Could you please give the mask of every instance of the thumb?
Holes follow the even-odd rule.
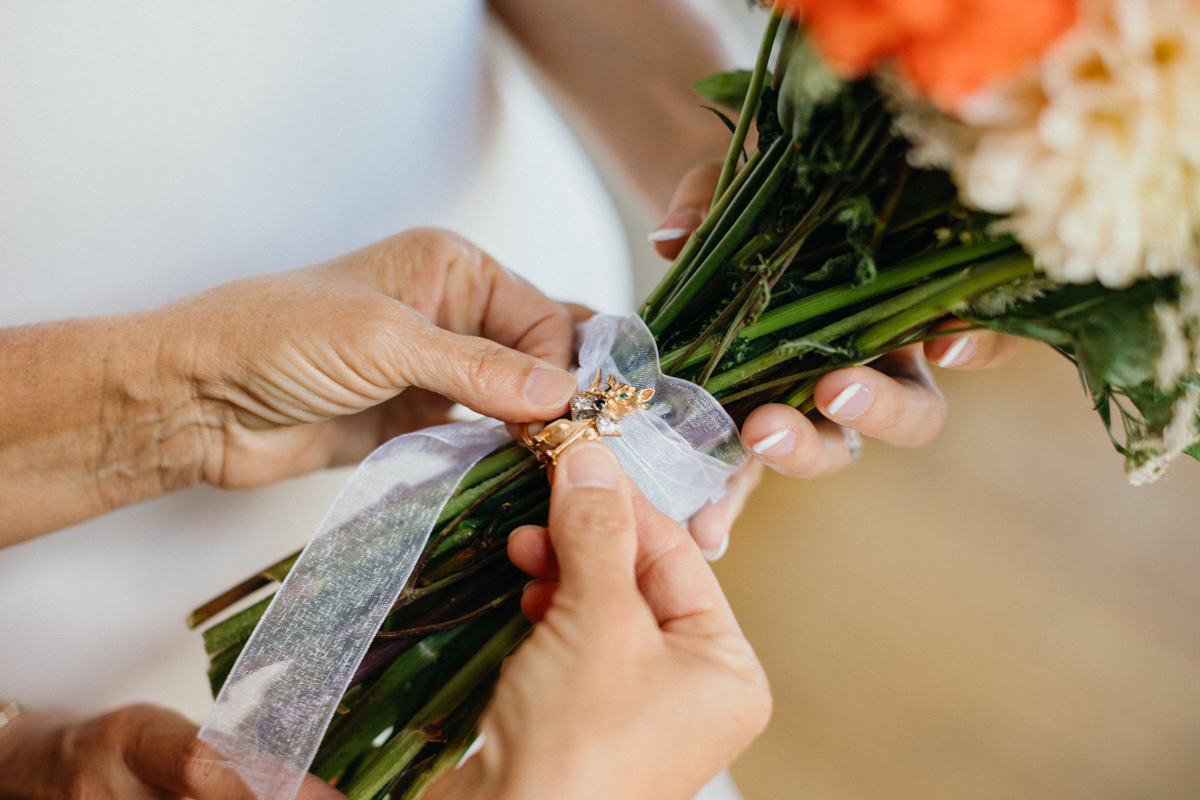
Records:
[[[669,205],[667,214],[663,221],[648,237],[658,254],[663,258],[672,259],[681,251],[687,238],[702,222],[707,215],[722,168],[720,163],[708,163],[692,169],[681,180]]]
[[[553,419],[563,413],[571,396],[579,390],[575,376],[547,362],[480,337],[456,334],[435,325],[414,313],[410,318],[411,329],[395,341],[395,358],[402,382],[438,393],[481,414],[509,422],[523,422]]]
[[[605,444],[584,441],[570,446],[559,460],[555,470],[549,517],[549,534],[559,569],[560,590],[586,597],[602,597],[606,607],[622,596],[638,595],[635,573],[637,542],[634,516],[629,486],[615,454]]]

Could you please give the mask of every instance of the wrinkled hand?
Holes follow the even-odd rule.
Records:
[[[507,546],[513,563],[536,578],[526,589],[521,605],[536,627],[506,665],[481,722],[486,739],[481,752],[430,788],[430,800],[569,798],[576,800],[688,800],[759,734],[769,717],[770,699],[763,672],[695,543],[681,527],[659,513],[630,486],[609,448],[591,441],[569,447],[554,472],[549,527],[526,526],[513,532]]]
[[[112,800],[162,800],[185,797],[201,800],[254,800],[254,796],[231,770],[220,763],[220,755],[195,738],[198,727],[172,710],[137,704],[83,722],[27,712],[0,729],[0,797],[13,798]],[[344,800],[343,796],[313,776],[306,777],[297,800]]]
[[[945,399],[934,382],[927,361],[944,368],[969,370],[1000,366],[1015,354],[1017,339],[984,331],[972,331],[958,336],[948,335],[889,353],[869,365],[836,370],[822,377],[815,387],[815,405],[824,418],[815,422],[789,406],[771,403],[754,410],[746,419],[741,434],[757,461],[731,483],[729,493],[718,503],[707,506],[692,520],[692,532],[703,547],[717,555],[725,550],[729,528],[762,473],[758,461],[792,477],[814,477],[846,467],[856,455],[853,439],[847,436],[846,428],[896,445],[919,446],[931,441],[942,425],[946,410]],[[656,250],[663,258],[674,258],[682,248],[688,235],[701,224],[709,207],[722,165],[709,164],[694,169],[683,178],[672,200],[666,219],[650,237]],[[952,321],[943,326],[944,331],[963,325]]]
[[[505,421],[551,420],[563,412],[577,384],[568,372],[574,331],[569,313],[467,241],[445,231],[421,229],[406,232],[343,257],[313,267],[237,281],[150,312],[153,331],[160,331],[176,383],[187,385],[186,421],[202,431],[202,480],[224,488],[254,487],[325,466],[357,462],[390,436],[446,421],[453,402]]]

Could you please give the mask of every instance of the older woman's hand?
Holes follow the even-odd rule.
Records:
[[[746,418],[741,435],[758,462],[794,477],[814,477],[834,472],[848,465],[857,456],[859,433],[897,445],[918,446],[929,442],[940,429],[946,412],[945,400],[932,378],[927,361],[948,369],[973,370],[1005,364],[1015,352],[1017,339],[984,331],[972,331],[958,336],[948,335],[892,352],[867,365],[837,370],[822,377],[815,387],[815,404],[823,418],[815,421],[787,405],[769,404],[756,409]],[[709,207],[722,165],[707,164],[691,170],[679,184],[663,223],[650,236],[656,250],[665,259],[677,255],[691,232],[701,224]],[[728,530],[761,475],[761,467],[754,463],[730,483],[730,491],[722,501],[705,507],[691,523],[693,535],[710,556],[720,555],[728,544]]]
[[[512,562],[536,578],[525,590],[522,606],[535,625],[532,633],[506,664],[481,723],[486,738],[481,752],[429,789],[430,800],[570,798],[585,800],[644,798],[687,800],[739,754],[765,726],[771,706],[764,674],[696,544],[681,527],[658,512],[631,487],[611,450],[595,441],[569,447],[555,469],[548,528],[529,526],[514,530],[507,545]]]
[[[445,421],[454,402],[505,421],[550,420],[562,413],[577,384],[567,370],[573,343],[573,323],[568,311],[498,264],[474,245],[444,230],[412,230],[322,265],[237,281],[151,311],[0,330],[0,374],[23,376],[0,390],[0,493],[7,511],[0,525],[0,546],[53,530],[123,505],[202,482],[225,488],[254,487],[323,467],[357,461],[390,436]]]
[[[500,265],[478,247],[444,230],[413,230],[316,267],[237,281],[158,310],[159,327],[189,354],[167,379],[192,387],[195,396],[189,412],[204,435],[202,478],[212,485],[235,488],[256,486],[324,466],[357,462],[389,437],[445,421],[455,401],[489,417],[516,422],[551,419],[563,412],[578,385],[567,371],[573,347],[573,322],[567,310]]]
[[[196,739],[197,726],[176,712],[150,705],[132,705],[88,720],[74,720],[47,713],[26,713],[0,729],[0,798],[21,798],[111,800],[164,800],[185,797],[197,800],[254,800],[254,796],[218,753]],[[306,776],[296,800],[345,800],[343,796],[313,776]]]

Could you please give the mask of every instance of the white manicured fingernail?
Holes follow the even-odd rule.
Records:
[[[692,230],[685,228],[666,228],[653,231],[647,237],[650,242],[660,242],[671,241],[688,236]]]
[[[714,550],[701,549],[701,553],[708,562],[715,562],[724,556],[729,548],[730,540],[729,534],[727,532],[718,548]]]
[[[751,448],[754,453],[778,458],[788,454],[794,446],[795,436],[789,428],[781,428],[753,444]]]
[[[957,365],[966,361],[973,349],[973,341],[971,336],[962,336],[949,348],[937,362],[939,367],[945,368]]]
[[[852,419],[862,415],[870,407],[872,398],[869,389],[862,383],[856,382],[842,390],[826,408],[830,415],[840,416],[848,419]]]

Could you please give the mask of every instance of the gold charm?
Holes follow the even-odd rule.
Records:
[[[610,374],[601,387],[602,371],[598,369],[594,381],[588,390],[572,397],[570,401],[570,419],[560,419],[547,424],[541,431],[531,436],[528,422],[522,430],[522,442],[532,450],[543,464],[554,464],[568,445],[580,440],[594,440],[602,436],[621,436],[617,421],[647,407],[648,402],[654,393],[653,389],[638,389],[632,385],[620,383]]]

